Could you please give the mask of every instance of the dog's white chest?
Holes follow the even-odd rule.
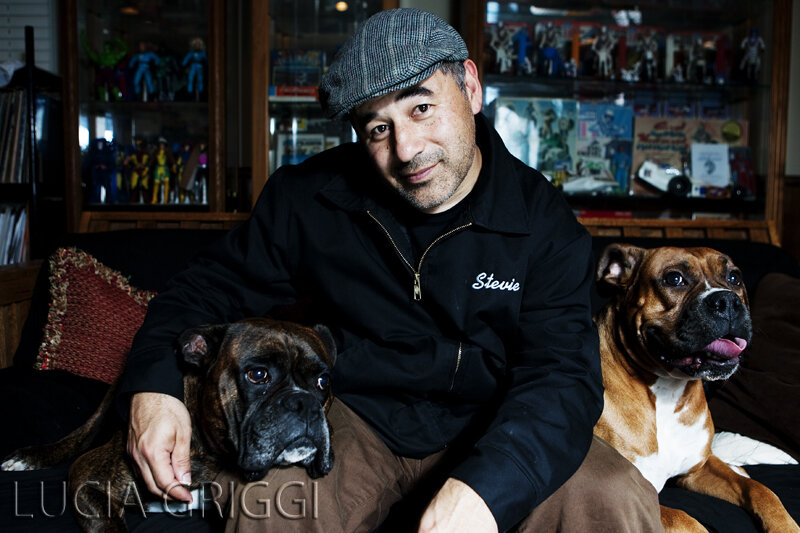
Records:
[[[660,378],[650,387],[656,398],[657,451],[649,456],[636,457],[633,462],[643,475],[660,492],[667,480],[673,477],[684,473],[703,460],[709,440],[709,435],[705,428],[707,414],[704,414],[696,419],[692,425],[684,425],[680,420],[684,407],[678,410],[678,405],[686,386],[685,381],[666,378]]]

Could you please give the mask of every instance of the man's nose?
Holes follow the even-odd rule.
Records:
[[[418,154],[424,150],[424,142],[417,127],[412,124],[404,123],[404,124],[394,124],[394,148],[395,154],[399,161],[404,162],[409,162]]]

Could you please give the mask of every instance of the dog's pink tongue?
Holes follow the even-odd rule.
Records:
[[[737,357],[746,348],[747,343],[744,339],[736,338],[733,341],[721,338],[714,341],[704,348],[706,349],[704,350],[729,358]]]

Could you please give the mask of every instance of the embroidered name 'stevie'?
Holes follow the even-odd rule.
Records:
[[[502,290],[511,291],[520,291],[520,284],[513,278],[509,281],[498,280],[494,279],[494,273],[488,273],[482,272],[476,276],[476,281],[472,284],[472,288],[477,290],[484,289]]]

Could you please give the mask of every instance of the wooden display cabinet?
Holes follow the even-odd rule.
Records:
[[[575,148],[561,159],[568,162],[544,172],[564,187],[567,199],[593,234],[620,236],[642,235],[743,238],[779,243],[782,230],[791,20],[791,0],[748,2],[640,2],[632,9],[610,2],[522,2],[471,0],[462,10],[462,32],[480,71],[486,96],[484,110],[500,129],[523,133],[508,126],[508,119],[527,120],[529,128],[542,128],[544,111],[531,104],[535,99],[570,101],[574,108],[573,126],[581,126],[580,106],[627,105],[637,110],[634,104],[650,97],[659,107],[648,111],[670,126],[676,118],[695,120],[712,118],[701,114],[701,104],[716,103],[718,109],[702,107],[704,113],[718,112],[726,120],[749,126],[749,140],[741,143],[748,153],[753,166],[756,186],[746,191],[732,179],[729,186],[707,186],[691,173],[691,147],[695,141],[686,136],[687,147],[673,166],[689,178],[690,197],[665,194],[639,178],[635,149],[639,133],[634,119],[625,137],[630,143],[628,184],[614,188],[605,181],[593,179],[600,165],[585,155],[593,153],[586,143],[581,154]],[[739,66],[747,47],[746,39],[754,28],[763,40],[761,72],[750,78]],[[604,61],[611,57],[611,69],[603,71],[598,60],[602,32],[610,32],[616,39]],[[653,48],[658,66],[653,75],[646,76],[644,44],[650,31],[657,38]],[[580,177],[586,178],[569,190],[565,182]],[[532,115],[526,116],[516,107],[527,103]],[[536,168],[544,167],[541,155],[531,163]],[[730,144],[727,138],[702,141]],[[588,192],[576,187],[607,187]],[[514,153],[514,139],[505,139]],[[733,159],[734,149],[724,151]],[[683,111],[675,106],[683,100]]]

